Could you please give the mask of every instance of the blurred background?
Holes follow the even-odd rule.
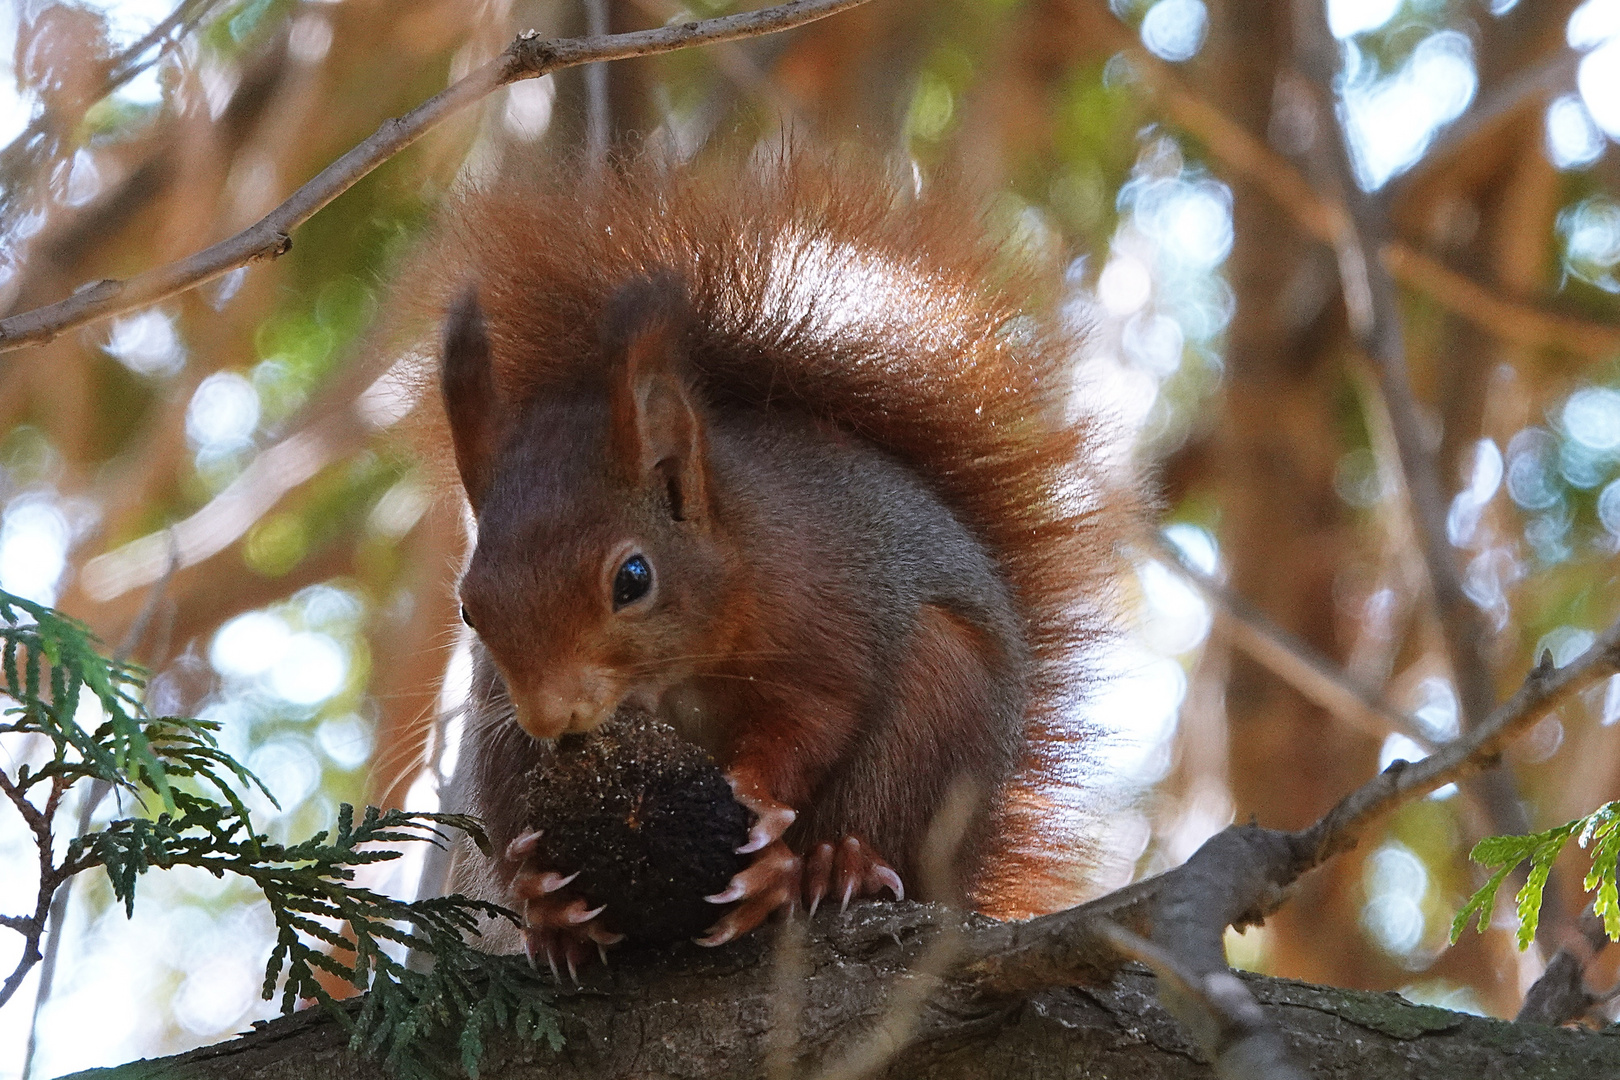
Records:
[[[546,77],[499,91],[378,169],[295,233],[292,252],[172,300],[0,358],[0,587],[66,609],[151,670],[150,709],[223,720],[223,740],[279,797],[255,808],[279,837],[327,828],[340,801],[433,808],[455,745],[433,720],[458,703],[467,672],[451,585],[464,543],[457,502],[432,486],[395,430],[414,401],[366,336],[394,269],[455,179],[637,133],[682,155],[776,139],[784,128],[910,157],[922,178],[948,170],[972,181],[1008,251],[1046,271],[1064,316],[1093,327],[1076,364],[1076,394],[1124,422],[1116,463],[1156,478],[1168,549],[1143,534],[1125,590],[1131,621],[1090,710],[1109,735],[1095,787],[1107,860],[1094,891],[1172,866],[1233,819],[1299,828],[1389,760],[1417,757],[1513,690],[1543,650],[1565,663],[1620,611],[1620,0],[1013,0],[882,0],[786,35]],[[0,0],[0,311],[18,312],[185,255],[250,224],[358,140],[494,55],[520,29],[564,36],[722,13],[729,5],[640,0]],[[1232,962],[1257,970],[1511,1016],[1557,937],[1519,955],[1502,925],[1444,948],[1451,916],[1479,881],[1464,853],[1511,816],[1545,829],[1620,795],[1620,675],[1544,721],[1509,754],[1508,801],[1450,787],[1401,811],[1362,846],[1311,877],[1269,925],[1229,939]],[[274,1011],[257,997],[272,924],[247,891],[200,873],[148,878],[131,921],[96,875],[72,892],[48,995],[36,976],[0,1016],[0,1077],[20,1077],[39,998],[31,1076],[44,1077],[207,1044]],[[1386,391],[1351,327],[1336,250],[1308,225],[1320,195],[1361,206],[1400,282],[1394,303],[1424,451],[1436,460],[1444,549],[1465,594],[1473,652],[1459,665],[1436,610]],[[32,845],[18,816],[0,806],[0,911],[22,910],[34,890]],[[1359,694],[1409,718],[1348,704],[1297,673],[1306,653],[1325,658]],[[1280,647],[1187,577],[1176,555],[1291,635]],[[421,858],[388,866],[373,884],[405,896],[415,892]],[[1558,865],[1561,909],[1579,910],[1579,859]],[[19,943],[0,938],[0,966],[9,971]],[[586,109],[594,77],[609,108]]]

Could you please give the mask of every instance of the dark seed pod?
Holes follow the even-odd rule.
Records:
[[[606,928],[644,942],[665,943],[702,934],[725,910],[702,899],[721,890],[748,862],[736,849],[745,843],[753,815],[736,801],[721,772],[705,751],[681,738],[674,729],[642,712],[625,709],[593,733],[559,737],[532,771],[525,786],[530,827],[543,831],[533,856],[533,865],[564,873],[580,872],[570,887],[592,905],[608,905],[601,918]]]

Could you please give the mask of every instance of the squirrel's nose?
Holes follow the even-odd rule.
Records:
[[[513,695],[517,723],[527,733],[536,738],[553,738],[568,732],[591,731],[612,716],[617,704],[611,692],[611,684],[600,671],[590,669],[552,680],[528,693]]]

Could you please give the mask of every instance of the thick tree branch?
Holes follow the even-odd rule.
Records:
[[[660,54],[690,47],[762,35],[800,26],[866,2],[862,0],[792,0],[772,8],[630,33],[571,39],[542,39],[531,32],[514,40],[502,54],[403,116],[385,121],[378,130],[293,192],[283,203],[251,227],[194,255],[121,281],[108,279],[84,285],[69,298],[0,320],[0,353],[50,340],[65,330],[99,319],[130,311],[207,283],[238,267],[280,256],[290,249],[293,230],[432,127],[504,85],[586,63]]]
[[[1371,824],[1400,805],[1496,765],[1506,744],[1596,679],[1620,670],[1620,622],[1613,624],[1583,655],[1559,670],[1546,658],[1515,694],[1472,730],[1418,763],[1398,761],[1340,801],[1327,815],[1300,832],[1272,830],[1253,825],[1232,826],[1214,836],[1181,866],[1079,907],[1019,924],[1006,924],[975,934],[962,975],[983,986],[1010,993],[1027,992],[1081,972],[1106,970],[1097,953],[1097,943],[1119,938],[1104,922],[1146,937],[1176,960],[1175,979],[1201,986],[1226,972],[1223,940],[1226,927],[1258,923],[1283,904],[1289,889],[1302,875],[1354,845]],[[1261,1038],[1241,1017],[1252,1015],[1230,984],[1216,978],[1214,997],[1178,999],[1172,1009],[1190,1014],[1189,1024],[1213,1059],[1223,1053],[1223,1038],[1241,1027],[1245,1039]],[[1247,1045],[1244,1060],[1276,1061],[1276,1071],[1252,1074],[1265,1080],[1292,1076],[1272,1033],[1270,1047]],[[1200,1017],[1198,1009],[1217,1009]]]
[[[894,996],[908,994],[918,962],[952,928],[940,909],[910,904],[860,904],[844,917],[823,913],[793,952],[795,1002],[783,999],[783,962],[767,932],[719,950],[634,951],[620,956],[611,972],[593,968],[579,988],[558,991],[565,1045],[560,1052],[504,1034],[492,1039],[480,1075],[518,1080],[592,1080],[632,1076],[645,1080],[754,1080],[762,1076],[829,1075],[879,1037],[895,1015]],[[978,1080],[986,1076],[1044,1080],[1083,1075],[1122,1080],[1206,1080],[1218,1074],[1172,1016],[1154,1001],[1163,981],[1131,966],[1102,981],[1068,977],[1036,990],[1007,994],[960,978],[934,983],[907,1037],[890,1044],[865,1075],[911,1080]],[[1498,1075],[1532,1060],[1537,1076],[1607,1076],[1620,1071],[1620,1043],[1592,1032],[1513,1024],[1404,1002],[1389,995],[1336,990],[1249,975],[1230,976],[1292,1053],[1322,1076],[1422,1076],[1436,1080],[1463,1080]],[[319,1010],[309,1010],[216,1046],[141,1066],[179,1080],[258,1080],[315,1073],[330,1080],[381,1080],[381,1068],[346,1051],[347,1035]],[[1003,927],[972,919],[958,931],[968,944]]]

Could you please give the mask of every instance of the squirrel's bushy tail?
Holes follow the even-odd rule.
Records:
[[[598,327],[604,304],[632,276],[673,271],[686,283],[692,317],[691,362],[705,394],[717,404],[802,411],[823,418],[885,450],[922,474],[997,557],[1024,615],[1034,656],[1028,756],[998,811],[999,836],[974,901],[989,915],[1020,916],[1068,905],[1081,893],[1088,868],[1087,729],[1078,706],[1092,675],[1087,661],[1107,634],[1119,535],[1128,511],[1102,466],[1101,430],[1070,401],[1076,336],[1040,311],[1037,288],[995,251],[970,206],[935,186],[917,193],[861,159],[786,149],[742,164],[673,167],[650,156],[610,171],[586,193],[563,179],[468,185],[398,292],[434,320],[473,281],[490,321],[501,398],[519,402],[546,385],[586,378],[599,361]]]

